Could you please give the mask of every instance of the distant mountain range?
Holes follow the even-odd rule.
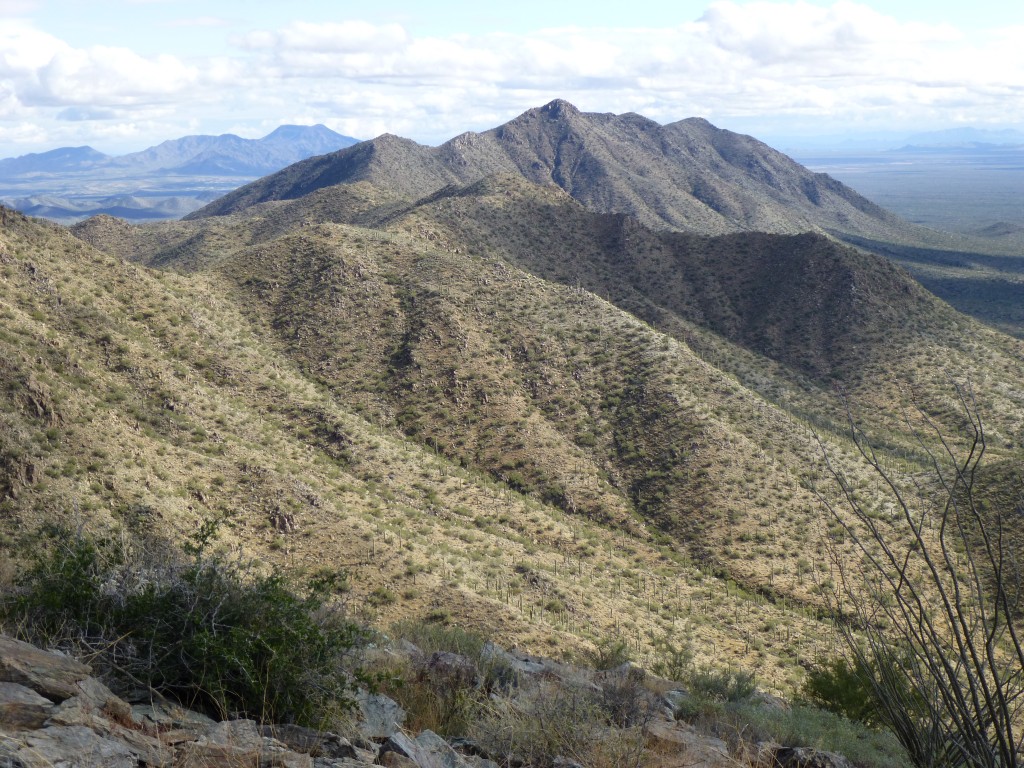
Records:
[[[916,134],[907,138],[904,148],[949,149],[989,147],[1015,147],[1024,146],[1024,132],[1015,130],[993,130],[964,127]]]
[[[336,133],[322,125],[309,126],[283,125],[261,139],[245,139],[232,134],[185,136],[141,151],[120,156],[109,156],[90,147],[67,147],[0,160],[0,200],[23,212],[70,223],[100,212],[139,220],[177,218],[239,185],[312,156],[332,152],[357,143],[356,139]]]
[[[320,124],[313,126],[283,125],[261,139],[245,139],[232,134],[212,135],[194,135],[166,141],[144,150],[120,156],[109,156],[90,147],[67,147],[0,160],[0,180],[5,181],[32,176],[103,171],[112,176],[140,174],[164,174],[226,176],[257,176],[273,172],[300,160],[353,145],[357,140],[337,133]]]

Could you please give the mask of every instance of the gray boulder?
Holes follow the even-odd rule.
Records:
[[[821,751],[804,747],[781,747],[775,751],[772,764],[774,768],[853,768],[852,763],[845,757],[836,753]]]
[[[45,651],[18,640],[0,634],[0,682],[19,683],[58,703],[79,693],[76,684],[90,676],[91,670],[88,666],[61,654]]]
[[[361,717],[357,727],[359,731],[365,738],[378,740],[389,738],[398,732],[405,720],[406,713],[398,703],[388,697],[381,694],[371,694],[361,690],[357,695],[357,702]]]
[[[137,756],[123,742],[101,736],[85,726],[50,726],[42,729],[18,734],[0,741],[0,764],[33,768],[75,768],[79,766],[102,766],[106,768],[136,768],[139,762]]]
[[[403,733],[395,733],[381,748],[380,763],[387,764],[385,760],[395,762],[393,758],[389,758],[388,753],[394,753],[413,762],[419,768],[470,768],[470,764],[463,759],[445,740],[430,730],[425,730],[414,739]],[[408,765],[403,761],[398,761],[396,765]]]
[[[263,736],[274,739],[285,744],[294,751],[307,753],[314,757],[325,757],[335,759],[342,758],[356,760],[359,756],[355,747],[346,739],[336,734],[317,730],[296,725],[263,725],[261,731]]]
[[[18,683],[0,682],[0,728],[18,730],[28,730],[40,728],[50,716],[55,707],[53,702],[32,690]]]

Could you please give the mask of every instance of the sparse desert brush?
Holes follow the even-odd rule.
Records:
[[[422,202],[362,182],[203,220],[120,230],[110,256],[28,220],[5,222],[0,238],[19,240],[2,266],[0,521],[10,531],[79,505],[88,529],[106,533],[126,524],[121,511],[140,501],[152,510],[143,523],[180,542],[201,517],[227,509],[238,511],[224,540],[273,569],[351,563],[354,594],[377,601],[385,618],[439,611],[438,620],[495,633],[503,643],[534,643],[545,650],[627,630],[631,654],[645,663],[657,658],[656,638],[668,630],[681,639],[694,626],[694,656],[764,670],[765,684],[791,690],[800,683],[794,657],[817,658],[830,640],[821,593],[811,594],[829,567],[817,544],[835,531],[820,525],[816,434],[840,446],[839,388],[865,400],[868,427],[904,479],[920,471],[913,433],[891,423],[908,385],[944,413],[934,380],[940,367],[963,369],[993,381],[990,409],[1004,437],[1021,432],[1020,346],[933,302],[899,272],[823,237],[741,234],[715,238],[651,229],[628,217],[594,215],[559,191],[499,176],[471,187],[446,189]],[[864,497],[878,497],[859,459],[844,448],[841,467]],[[269,522],[278,505],[295,519],[293,532],[279,531]],[[30,377],[46,382],[53,397],[26,397]],[[418,566],[411,574],[401,558],[414,547]],[[761,631],[776,618],[787,630]],[[82,460],[97,445],[106,456]],[[40,290],[45,277],[60,293]]]
[[[221,717],[239,715],[269,722],[293,722],[318,728],[351,707],[357,675],[351,659],[363,633],[335,603],[336,574],[320,575],[300,586],[290,584],[280,572],[263,573],[248,563],[217,554],[211,547],[216,528],[206,525],[181,555],[154,539],[149,546],[100,541],[66,530],[54,530],[3,597],[3,622],[26,639],[48,647],[62,647],[92,659],[114,685],[129,690],[141,685]]]
[[[532,688],[517,696],[492,700],[471,729],[471,736],[492,753],[508,755],[528,766],[548,766],[558,757],[601,768],[616,766],[638,766],[642,764],[645,744],[642,723],[624,723],[622,727],[611,727],[615,711],[635,710],[631,703],[614,697],[602,703],[602,694],[552,683]]]

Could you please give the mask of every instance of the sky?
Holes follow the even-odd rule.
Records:
[[[434,145],[467,130],[485,130],[559,97],[588,112],[637,112],[664,124],[696,115],[781,146],[830,137],[909,134],[953,127],[1024,128],[1024,1],[1002,0],[685,0],[600,3],[571,0],[514,0],[500,3],[457,0],[392,0],[376,3],[341,0],[0,0],[0,158],[83,144],[116,155],[189,134],[231,133],[257,139],[282,124],[321,124],[361,140],[389,132]]]

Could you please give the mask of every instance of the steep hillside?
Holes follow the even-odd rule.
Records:
[[[813,234],[790,236],[747,233],[710,237],[648,229],[628,216],[592,214],[554,185],[539,186],[514,175],[499,175],[462,187],[450,187],[403,207],[365,182],[324,188],[299,200],[268,203],[205,227],[222,241],[259,241],[310,220],[354,222],[425,240],[446,251],[494,256],[543,278],[597,294],[687,345],[767,398],[817,422],[843,421],[832,389],[838,384],[854,398],[877,405],[878,434],[899,434],[900,427],[892,424],[893,404],[906,399],[909,390],[942,402],[948,389],[947,374],[973,378],[999,418],[1010,443],[1020,427],[1020,404],[1000,393],[1015,391],[1005,372],[1017,369],[1021,345],[970,320],[936,299],[890,261]],[[214,263],[223,250],[194,248],[190,239],[168,248],[149,245],[156,263],[191,269]],[[204,220],[176,226],[178,232],[190,232]]]
[[[218,266],[187,275],[152,271],[100,253],[65,232],[5,211],[0,226],[2,308],[2,542],[6,557],[16,560],[52,525],[79,527],[114,538],[157,534],[179,542],[206,518],[227,518],[224,545],[306,574],[339,566],[349,572],[350,610],[384,625],[398,616],[443,616],[511,643],[568,653],[608,634],[623,637],[642,655],[652,654],[656,639],[686,631],[701,658],[770,667],[763,680],[788,690],[802,675],[797,661],[822,652],[825,634],[805,606],[814,604],[813,583],[825,559],[782,542],[814,542],[814,496],[800,485],[818,450],[807,429],[668,338],[591,294],[538,279],[498,260],[448,253],[427,242],[341,225],[316,225],[250,245],[227,239],[228,230],[202,232]],[[735,580],[788,596],[775,604],[737,588]],[[787,435],[784,452],[772,445]]]
[[[823,446],[856,493],[881,515],[891,509],[886,494],[846,436],[846,394],[899,488],[925,494],[930,438],[915,434],[917,406],[955,443],[962,424],[949,379],[974,382],[995,460],[1019,463],[1024,431],[1024,347],[943,305],[887,260],[839,244],[822,234],[683,233],[629,214],[593,211],[577,198],[590,169],[626,161],[611,142],[618,134],[656,132],[661,146],[681,146],[680,134],[633,116],[586,116],[558,102],[494,131],[431,150],[394,138],[367,143],[266,179],[276,198],[226,214],[143,227],[101,216],[66,231],[4,212],[2,221],[3,395],[3,545],[13,554],[47,524],[71,519],[110,534],[156,528],[175,541],[210,516],[228,516],[229,545],[308,574],[325,567],[348,570],[352,609],[381,624],[400,616],[439,616],[530,647],[570,651],[612,634],[650,658],[660,639],[686,636],[702,658],[756,668],[770,684],[789,691],[831,640],[823,612],[832,556],[851,549],[822,515],[821,501],[836,492],[821,464]],[[737,168],[749,161],[750,144],[697,122],[684,126],[708,164]],[[763,223],[774,209],[765,193],[747,208],[737,182],[718,207]],[[481,164],[503,171],[456,185]]]
[[[864,416],[877,425],[877,435],[896,440],[904,429],[901,403],[912,397],[931,410],[948,412],[949,376],[974,382],[1001,442],[1017,446],[1024,423],[1012,371],[1020,370],[1022,344],[960,314],[925,291],[909,275],[884,258],[840,245],[816,234],[789,236],[743,233],[711,238],[646,229],[627,217],[593,215],[553,187],[539,188],[514,177],[501,177],[442,193],[384,221],[387,228],[429,238],[451,250],[491,254],[550,280],[594,292],[682,342],[765,397],[812,421],[843,419],[834,397],[837,390],[875,411]]]
[[[815,235],[733,234],[714,238],[651,230],[627,216],[590,213],[556,185],[535,185],[516,174],[496,176],[407,204],[366,182],[322,188],[303,198],[255,205],[236,214],[141,229],[101,219],[75,229],[80,236],[129,258],[198,276],[226,278],[242,312],[272,335],[277,349],[337,402],[435,452],[443,460],[488,477],[509,495],[522,494],[574,525],[585,522],[631,541],[652,541],[755,593],[772,595],[777,610],[814,607],[826,562],[818,494],[830,486],[820,480],[818,433],[868,497],[880,493],[845,438],[844,392],[884,452],[886,465],[909,480],[928,465],[905,417],[917,403],[953,436],[960,425],[947,374],[976,383],[996,455],[1018,457],[1024,406],[1016,381],[1021,372],[1021,344],[952,311],[886,261]],[[741,628],[748,652],[759,635]],[[569,612],[578,617],[583,594]]]

